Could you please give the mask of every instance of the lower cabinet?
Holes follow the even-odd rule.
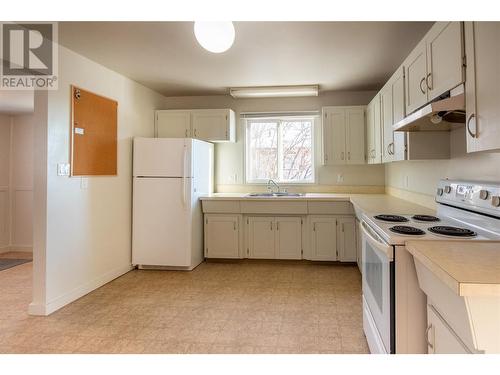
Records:
[[[310,260],[353,262],[357,262],[356,238],[355,217],[314,216],[309,217],[310,249]]]
[[[302,217],[277,217],[253,216],[247,218],[247,229],[246,233],[247,239],[247,253],[248,258],[263,259],[302,259]]]
[[[338,250],[339,260],[343,262],[357,262],[356,239],[356,226],[354,217],[343,217],[338,219]]]
[[[317,261],[328,261],[357,262],[356,219],[350,216],[309,215],[305,216],[278,216],[227,214],[205,214],[204,229],[204,246],[206,258],[239,258],[296,260],[305,259]]]
[[[310,247],[310,260],[337,261],[337,221],[336,217],[322,216],[310,217],[309,221]]]
[[[205,221],[204,237],[205,241],[205,257],[210,258],[241,258],[240,251],[240,227],[241,215],[211,214],[205,214]]]
[[[467,354],[471,353],[464,344],[453,331],[435,309],[431,306],[427,304],[427,317],[428,325],[426,334],[427,335],[428,354]]]

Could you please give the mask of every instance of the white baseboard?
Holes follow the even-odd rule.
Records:
[[[6,253],[10,251],[10,246],[2,246],[4,247],[0,247],[0,254],[2,253]]]
[[[115,269],[107,273],[64,294],[45,304],[34,303],[30,303],[28,311],[30,315],[41,315],[45,316],[50,314],[65,306],[113,280],[119,277],[133,269],[132,265],[127,265]]]

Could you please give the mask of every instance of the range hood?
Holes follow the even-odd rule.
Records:
[[[421,131],[448,131],[455,127],[464,125],[465,121],[465,96],[462,84],[443,97],[442,96],[436,100],[417,110],[392,126],[394,131],[414,132]]]

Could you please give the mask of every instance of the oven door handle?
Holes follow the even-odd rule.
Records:
[[[361,221],[362,231],[364,235],[365,235],[367,239],[375,248],[381,252],[391,261],[393,258],[392,246],[389,245],[382,240],[369,226],[365,221]]]

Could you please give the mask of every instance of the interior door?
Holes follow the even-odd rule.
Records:
[[[346,161],[347,164],[365,164],[365,119],[364,108],[353,108],[351,109],[346,109],[346,146],[347,150]]]
[[[324,260],[333,261],[337,260],[337,247],[336,249],[337,240],[336,219],[332,217],[310,217],[310,228],[309,232],[311,237],[311,260]]]
[[[169,110],[165,111],[156,111],[155,136],[159,138],[186,138],[191,136],[191,115],[189,111],[180,111]]]
[[[301,223],[302,221],[300,217],[278,217],[276,220],[276,239],[277,257],[280,259],[302,259],[302,227]]]
[[[409,114],[427,103],[427,92],[426,79],[427,75],[426,48],[425,40],[422,40],[404,62],[405,70],[406,102],[406,114]]]
[[[248,217],[248,231],[247,229],[248,240],[249,258],[273,259],[276,258],[275,249],[275,221],[274,217],[257,217]]]
[[[133,185],[133,211],[132,262],[137,265],[172,266],[189,266],[191,257],[191,237],[190,233],[191,227],[188,205],[183,199],[183,189],[182,178],[134,178]],[[189,197],[185,198],[189,203]]]
[[[428,75],[426,79],[426,83],[428,90],[428,102],[447,91],[457,86],[463,82],[463,55],[462,32],[461,22],[456,21],[454,22],[437,22],[432,28],[427,37],[426,43],[427,47],[427,63]]]

